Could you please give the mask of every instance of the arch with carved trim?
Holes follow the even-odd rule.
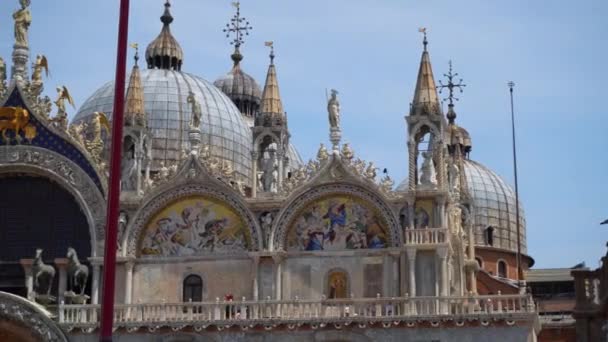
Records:
[[[386,224],[386,230],[389,240],[388,247],[401,247],[403,239],[397,214],[391,208],[389,204],[378,194],[366,188],[356,184],[350,183],[331,183],[317,186],[307,190],[302,193],[292,196],[292,200],[281,210],[275,224],[272,229],[271,238],[269,249],[272,251],[286,250],[286,242],[288,233],[294,221],[304,208],[317,201],[335,195],[341,195],[352,196],[368,203],[377,211],[381,218]]]
[[[103,195],[90,177],[76,164],[62,155],[43,148],[27,145],[18,145],[7,148],[0,149],[0,174],[11,174],[18,173],[46,178],[58,184],[65,190],[72,195],[86,217],[91,243],[91,257],[103,254],[103,246],[105,226],[106,205]]]
[[[225,191],[208,183],[192,182],[157,192],[144,201],[127,228],[127,255],[134,256],[138,256],[138,247],[140,239],[145,232],[149,221],[158,213],[175,202],[194,196],[198,196],[215,200],[224,204],[235,212],[243,221],[245,225],[249,230],[251,240],[250,242],[249,251],[255,251],[262,250],[262,244],[263,242],[261,230],[255,217],[242,200],[232,191]]]
[[[32,340],[62,342],[67,342],[69,341],[66,335],[56,324],[51,318],[51,314],[41,306],[18,296],[3,292],[0,292],[0,322],[4,322],[0,328],[0,336],[11,336],[11,341],[21,333],[26,333],[24,341]],[[13,331],[10,331],[12,327]]]

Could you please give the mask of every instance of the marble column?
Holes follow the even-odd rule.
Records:
[[[257,301],[259,297],[259,289],[258,280],[259,274],[258,276],[259,262],[260,258],[257,255],[253,257],[252,264],[252,272],[253,292],[253,300]]]
[[[125,304],[131,304],[132,300],[132,293],[133,275],[134,261],[132,260],[128,260],[125,264]]]
[[[284,176],[284,171],[283,167],[284,153],[281,149],[278,153],[277,157],[278,161],[278,181],[277,188],[279,189],[283,188],[282,187]]]
[[[91,303],[94,304],[98,304],[99,302],[99,289],[101,265],[96,263],[97,264],[92,264],[93,271],[92,275],[91,294]]]
[[[449,275],[447,261],[448,251],[447,247],[441,247],[436,250],[437,255],[440,261],[440,296],[445,297],[449,296]]]
[[[410,297],[415,297],[416,295],[416,252],[416,248],[410,247],[406,249],[408,261],[409,281],[409,285],[408,292]]]
[[[392,286],[392,296],[396,297],[400,297],[400,278],[399,265],[401,254],[398,250],[393,252],[390,252],[391,260],[392,261],[391,266],[391,272],[392,278],[391,282]]]
[[[251,153],[252,161],[252,187],[251,185],[252,196],[254,199],[257,195],[257,191],[258,179],[257,170],[258,158],[258,154],[257,152],[253,152]],[[254,148],[256,148],[255,145]]]
[[[468,256],[470,262],[474,262],[476,263],[471,265],[476,267],[468,267],[470,285],[469,286],[469,291],[476,295],[477,295],[477,287],[476,280],[477,264],[475,256],[474,234],[473,229],[473,225],[469,223],[467,228],[468,232]]]
[[[282,266],[284,257],[281,255],[275,255],[272,257],[274,262],[275,268],[275,299],[280,300],[282,296]]]
[[[32,268],[34,260],[32,259],[20,259],[20,263],[24,270],[25,278],[25,284],[27,291],[27,299],[31,301],[35,301],[35,294],[33,290],[33,283],[34,283],[33,279]]]
[[[65,294],[67,290],[68,277],[67,270],[69,260],[65,258],[55,258],[54,262],[58,271],[59,276],[58,283],[58,299],[57,303],[65,303]],[[72,290],[74,289],[69,289]]]

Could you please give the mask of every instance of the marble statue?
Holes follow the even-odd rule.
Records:
[[[67,272],[68,270],[68,290],[75,292],[76,289],[79,289],[78,294],[83,295],[86,288],[89,272],[89,270],[87,266],[80,263],[76,251],[70,246],[67,253],[68,265]]]
[[[330,127],[331,129],[340,130],[340,106],[339,102],[337,98],[338,91],[333,89],[331,91],[331,97],[328,102],[328,110]]]
[[[375,166],[373,162],[370,162],[368,166],[365,171],[365,177],[369,178],[367,179],[373,180],[375,179],[377,174],[376,172],[377,168]]]
[[[353,159],[354,155],[354,151],[353,150],[350,146],[349,143],[344,143],[342,147],[342,156],[345,160],[349,161]]]
[[[455,162],[450,162],[448,166],[448,176],[449,180],[450,190],[457,191],[460,189],[460,173],[458,165],[457,166]]]
[[[124,236],[126,232],[126,228],[128,223],[128,216],[126,212],[124,211],[120,211],[118,221],[118,235],[117,239],[118,243],[118,250],[121,251],[122,249],[122,241]]]
[[[263,171],[262,169],[263,174],[262,177],[263,187],[262,189],[267,192],[271,192],[273,187],[276,186],[276,182],[278,177],[275,177],[275,169],[277,168],[274,156],[269,156],[262,160]]]
[[[190,124],[190,128],[193,129],[199,129],[201,122],[202,112],[201,107],[197,100],[196,101],[195,95],[194,93],[190,91],[186,101],[190,104],[191,104],[192,109],[191,107],[192,114]]]
[[[328,160],[329,156],[328,152],[326,148],[323,143],[321,143],[317,154],[317,160],[321,161],[322,162]]]
[[[135,156],[135,146],[131,146],[131,148],[125,154],[122,164],[121,177],[121,191],[132,191],[136,190],[137,186],[137,178],[138,162]]]
[[[20,0],[21,8],[13,13],[14,27],[15,45],[18,46],[27,48],[29,46],[28,41],[28,31],[32,21],[32,17],[28,7],[30,6],[30,0]]]
[[[33,282],[33,290],[36,295],[49,295],[53,285],[53,280],[55,276],[55,269],[50,265],[45,265],[42,259],[42,255],[43,249],[36,249],[36,253],[32,268]]]
[[[234,172],[231,162],[227,161],[224,161],[223,164],[221,171],[224,178],[231,178]]]
[[[436,185],[436,173],[434,165],[432,158],[432,154],[428,152],[422,152],[422,156],[424,159],[420,171],[420,176],[419,183],[422,185]]]
[[[388,174],[386,174],[382,179],[380,182],[380,187],[385,193],[389,193],[392,191],[394,184],[394,182]]]
[[[5,61],[0,56],[0,94],[3,93],[6,86],[6,84],[5,83],[7,78],[6,65]]]
[[[278,191],[278,167],[279,166],[275,165],[271,173],[271,177],[270,192],[273,193],[277,193]]]
[[[266,234],[270,233],[272,225],[273,220],[273,216],[271,212],[266,212],[260,216],[260,220],[262,229]]]

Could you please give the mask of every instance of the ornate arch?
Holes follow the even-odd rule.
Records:
[[[262,249],[262,236],[260,228],[255,217],[233,191],[228,192],[202,182],[194,182],[185,184],[157,192],[144,201],[127,228],[127,255],[133,256],[137,256],[138,252],[138,243],[149,221],[160,211],[179,200],[194,196],[200,196],[214,199],[225,204],[236,212],[249,229],[250,236],[251,240],[249,250],[257,251]]]
[[[16,172],[45,177],[56,182],[73,196],[83,212],[87,220],[91,242],[91,253],[93,257],[103,254],[103,243],[104,239],[106,207],[104,197],[94,181],[76,164],[62,155],[51,150],[29,145],[17,145],[7,149],[0,149],[0,174],[14,173]]]
[[[363,200],[371,204],[377,211],[386,224],[386,229],[389,240],[388,247],[398,247],[402,245],[402,235],[398,218],[389,205],[377,194],[361,186],[350,183],[331,183],[317,186],[302,193],[292,196],[292,200],[281,210],[275,224],[272,229],[271,238],[269,249],[273,251],[282,250],[286,250],[285,245],[287,235],[292,223],[306,206],[316,201],[332,195],[342,195],[353,196]]]
[[[416,135],[420,130],[423,126],[428,126],[429,130],[435,137],[439,141],[443,141],[443,136],[442,136],[440,131],[436,125],[434,123],[427,119],[421,119],[410,129],[409,134],[410,140],[415,142],[416,144],[415,137]]]
[[[51,314],[39,305],[31,302],[21,297],[0,291],[0,320],[5,320],[11,323],[15,323],[20,328],[24,328],[30,331],[32,335],[43,341],[62,342],[68,342],[69,340],[63,331],[50,318]]]

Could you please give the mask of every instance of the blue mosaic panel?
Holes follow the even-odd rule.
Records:
[[[6,132],[7,140],[0,138],[0,146],[5,145],[9,145],[26,144],[43,148],[50,150],[62,155],[70,160],[80,167],[91,179],[100,191],[103,193],[103,189],[100,178],[94,168],[89,162],[83,153],[70,142],[45,127],[34,115],[30,115],[29,124],[36,128],[36,136],[31,140],[25,139],[25,134],[21,133],[21,142],[17,142],[15,138],[14,132]],[[4,107],[21,107],[26,109],[31,113],[33,112],[28,108],[23,100],[19,91],[15,88],[4,105]]]

